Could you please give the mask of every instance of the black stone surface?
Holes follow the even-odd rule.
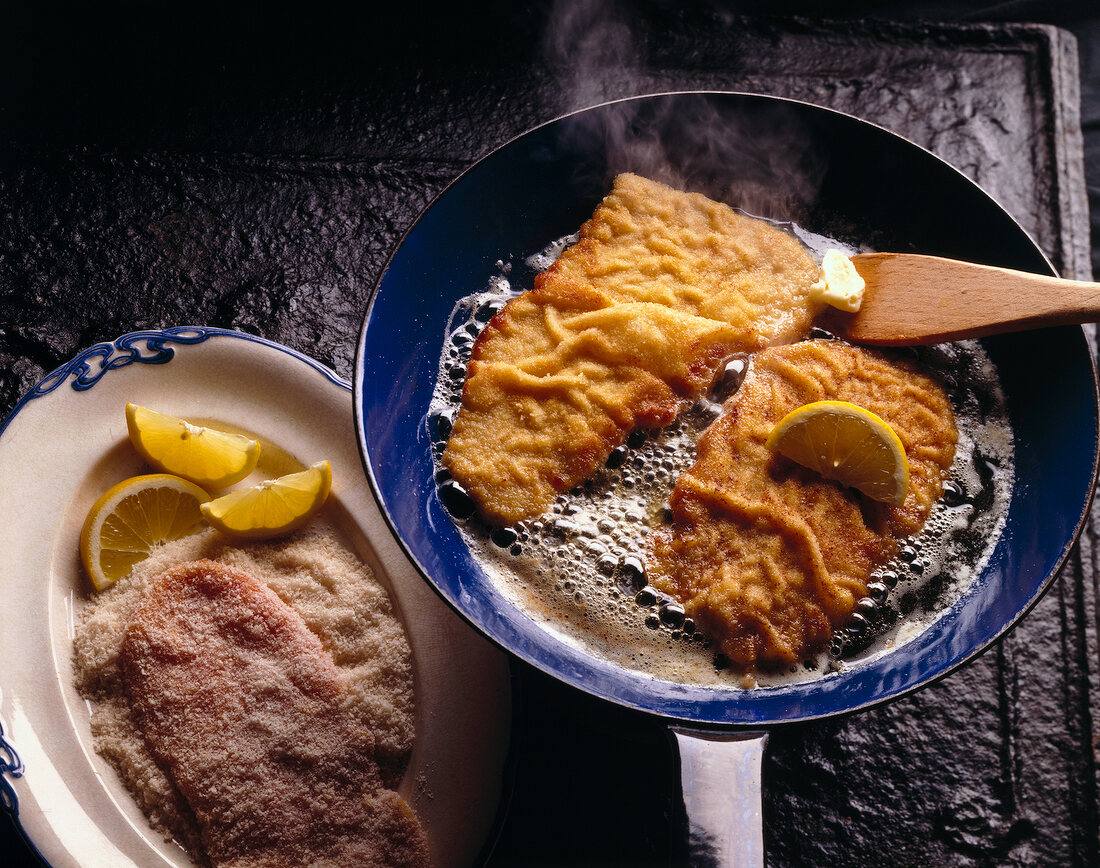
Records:
[[[349,378],[360,318],[387,257],[418,213],[469,163],[514,135],[572,109],[632,94],[703,87],[775,93],[845,109],[903,133],[954,163],[993,192],[1032,233],[1066,276],[1087,277],[1100,252],[1090,248],[1085,169],[1095,213],[1100,213],[1100,17],[1085,4],[1000,6],[843,4],[835,21],[764,17],[755,4],[694,6],[653,2],[620,7],[593,3],[507,4],[472,12],[414,7],[391,12],[280,11],[253,4],[232,9],[153,11],[141,6],[2,14],[0,34],[0,413],[46,373],[84,347],[135,329],[197,323],[252,331],[311,354]],[[772,734],[765,770],[765,820],[770,865],[1088,866],[1100,864],[1100,801],[1096,758],[1098,530],[1094,520],[1053,590],[1015,632],[974,664],[909,698],[841,720],[778,729]],[[670,750],[663,723],[606,705],[518,666],[516,777],[492,866],[665,866],[673,859]],[[1059,22],[1075,32],[1017,23],[893,23],[844,17],[979,16]],[[35,864],[12,831],[0,822],[0,866]],[[804,15],[813,9],[779,2],[767,10]],[[1078,83],[1085,86],[1083,163]]]

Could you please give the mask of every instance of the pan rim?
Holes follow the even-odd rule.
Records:
[[[704,692],[711,698],[704,706],[728,705],[728,697],[744,695],[732,688],[685,686],[689,696],[679,696],[682,686],[625,669],[583,652],[584,679],[569,669],[580,662],[571,654],[551,667],[543,656],[489,629],[442,589],[403,535],[372,464],[366,429],[365,384],[368,375],[366,345],[381,290],[407,242],[442,200],[491,160],[527,138],[578,116],[640,101],[692,97],[791,105],[802,111],[831,116],[844,123],[874,130],[874,135],[888,137],[902,147],[913,149],[958,179],[1005,216],[1053,275],[1049,259],[1001,204],[967,176],[925,148],[880,125],[834,109],[795,99],[735,91],[680,90],[634,96],[605,102],[566,113],[515,136],[474,161],[439,192],[406,231],[390,255],[369,297],[356,349],[354,376],[354,413],[360,456],[371,490],[395,539],[422,577],[455,612],[487,638],[518,659],[589,694],[641,712],[682,723],[723,728],[749,729],[837,717],[871,708],[922,689],[965,666],[1004,638],[1042,599],[1069,558],[1087,521],[1100,465],[1100,437],[1092,437],[1089,484],[1072,529],[1049,570],[1014,615],[951,662],[900,687],[876,691],[859,700],[790,713],[724,717],[702,710],[691,699]],[[1097,368],[1081,326],[1062,326],[1063,342],[1079,345],[1088,360],[1087,378],[1091,381],[1090,414],[1093,432],[1100,426],[1100,393],[1097,388]],[[650,692],[641,689],[625,693],[605,687],[606,678],[669,687],[655,703]],[[774,696],[791,691],[805,692],[805,685],[750,691],[757,695],[767,692]],[[816,695],[832,676],[808,682]]]

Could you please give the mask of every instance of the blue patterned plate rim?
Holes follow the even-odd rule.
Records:
[[[99,342],[87,348],[48,374],[20,398],[0,424],[0,437],[26,404],[50,393],[67,383],[77,391],[90,390],[107,372],[135,364],[167,364],[175,355],[173,344],[184,346],[199,344],[215,336],[231,337],[260,344],[287,354],[311,366],[333,383],[350,390],[352,384],[318,361],[287,346],[247,333],[207,326],[179,326],[158,330],[141,330],[128,333],[112,341]]]

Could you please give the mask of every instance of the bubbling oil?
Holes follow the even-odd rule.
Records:
[[[480,520],[472,502],[441,466],[440,458],[460,402],[466,367],[475,338],[493,315],[522,290],[513,287],[512,264],[501,260],[486,287],[458,301],[449,319],[433,401],[426,422],[432,440],[441,500],[454,518],[474,557],[508,599],[559,639],[625,669],[666,680],[733,689],[772,686],[815,679],[866,662],[914,638],[950,608],[980,571],[1001,531],[1014,481],[1013,442],[1004,399],[993,364],[976,340],[911,350],[920,367],[942,380],[953,402],[959,434],[954,464],[942,495],[920,534],[903,542],[895,559],[872,573],[867,591],[842,629],[835,631],[831,649],[785,672],[745,675],[733,669],[675,600],[645,583],[645,552],[648,533],[668,520],[667,501],[680,474],[694,464],[696,440],[738,388],[753,360],[745,354],[729,358],[708,394],[683,410],[666,428],[633,431],[624,445],[612,451],[605,466],[578,488],[560,496],[546,513],[508,527],[493,527]],[[558,240],[525,261],[532,272],[545,268],[572,239]],[[819,261],[828,240],[795,232]],[[810,337],[832,338],[816,330]]]

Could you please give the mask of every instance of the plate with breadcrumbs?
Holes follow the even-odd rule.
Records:
[[[421,579],[389,532],[367,485],[355,439],[351,385],[325,366],[292,349],[243,333],[191,326],[131,333],[85,350],[26,394],[0,426],[0,486],[10,507],[0,533],[0,584],[6,614],[0,649],[0,803],[51,868],[66,866],[468,866],[484,855],[499,825],[511,736],[510,674],[506,657],[458,618]]]

